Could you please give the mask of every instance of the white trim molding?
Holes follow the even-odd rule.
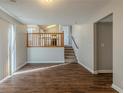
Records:
[[[11,77],[11,75],[7,76],[3,79],[1,80],[0,81],[0,85],[2,83]]]
[[[90,68],[89,68],[80,62],[79,61],[77,62],[81,65],[90,72],[90,73],[95,74],[94,70],[93,70]]]
[[[79,59],[75,50],[75,48],[73,48],[74,50],[74,52],[79,64],[89,71],[90,73],[95,74],[96,74],[94,70],[88,67],[79,61]],[[73,47],[74,47],[74,46],[73,45]]]
[[[117,85],[113,84],[112,83],[112,88],[119,92],[119,93],[123,93],[123,89],[119,88]]]
[[[21,68],[27,64],[27,62],[26,62],[20,66],[16,68],[16,71],[11,75],[6,76],[6,77],[1,80],[0,81],[0,85],[2,83],[13,76],[14,73]]]
[[[26,65],[27,63],[26,61],[25,63],[16,68],[16,71],[20,69]]]
[[[96,73],[94,74],[103,73],[113,73],[113,71],[111,70],[98,70],[94,71]]]
[[[65,63],[65,61],[27,61],[27,63]]]

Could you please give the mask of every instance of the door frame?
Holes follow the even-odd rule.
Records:
[[[113,13],[111,13],[106,16],[98,20],[98,21],[95,22],[95,23],[93,24],[93,27],[94,27],[94,74],[98,74],[99,72],[98,72],[97,67],[98,67],[98,62],[97,62],[98,57],[97,56],[98,49],[97,49],[97,23],[101,20],[111,15],[113,16]],[[112,30],[112,64],[113,64],[113,30]],[[112,74],[113,74],[113,65],[112,65]],[[113,29],[113,28],[112,28]]]

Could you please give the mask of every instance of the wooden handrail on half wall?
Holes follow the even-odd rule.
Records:
[[[64,33],[26,33],[27,35],[26,34],[27,39],[26,42],[27,40],[26,45],[28,47],[64,47]]]

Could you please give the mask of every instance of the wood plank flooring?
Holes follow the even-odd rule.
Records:
[[[93,75],[90,73],[80,65],[78,64],[27,64],[27,65],[14,74],[13,76],[2,83],[0,85],[0,93],[119,93],[117,92],[111,88],[112,80],[112,74],[105,74]]]

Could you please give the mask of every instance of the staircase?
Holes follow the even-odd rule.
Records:
[[[66,63],[78,63],[78,61],[77,60],[73,49],[72,46],[65,46],[64,50],[65,62]]]

